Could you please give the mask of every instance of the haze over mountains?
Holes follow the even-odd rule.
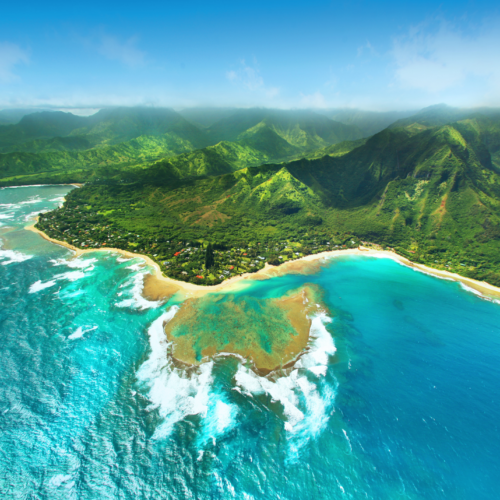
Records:
[[[435,266],[460,265],[460,273],[500,284],[500,110],[486,108],[465,110],[439,105],[415,113],[319,112],[302,110],[236,109],[193,109],[180,112],[162,108],[107,108],[87,118],[60,112],[43,112],[26,115],[16,124],[0,126],[0,181],[2,185],[62,182],[88,182],[88,186],[70,195],[96,210],[124,230],[144,233],[163,232],[179,239],[211,239],[230,245],[239,240],[256,241],[268,238],[296,240],[313,237],[343,240],[350,236],[397,247],[405,255]]]

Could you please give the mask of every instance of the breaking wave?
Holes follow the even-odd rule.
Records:
[[[115,303],[116,306],[122,308],[132,308],[142,310],[159,307],[162,303],[161,301],[149,301],[143,297],[142,292],[144,285],[144,277],[147,273],[147,272],[143,263],[137,263],[126,268],[136,272],[133,276],[120,286],[120,288],[132,287],[125,292],[132,296]],[[122,292],[117,295],[121,296],[124,292]]]
[[[36,293],[47,288],[49,288],[55,285],[57,281],[53,280],[47,282],[43,282],[39,279],[38,281],[32,284],[29,289],[29,293],[31,294]]]
[[[82,326],[78,327],[76,331],[67,337],[67,338],[72,340],[77,339],[82,337],[87,333],[96,330],[99,326],[95,326],[85,329]]]
[[[21,252],[13,250],[4,250],[0,249],[0,260],[3,265],[8,265],[14,263],[22,262],[30,259],[34,256],[31,255],[27,255]]]
[[[199,415],[203,418],[202,433],[199,439],[199,445],[203,446],[210,438],[214,439],[228,430],[234,423],[237,410],[235,406],[226,402],[222,396],[212,392],[213,377],[212,373],[213,361],[204,364],[187,372],[174,367],[168,356],[169,345],[164,330],[164,324],[172,319],[179,310],[178,306],[173,306],[152,323],[148,330],[151,352],[149,357],[141,366],[136,374],[140,386],[147,391],[147,396],[151,403],[147,409],[151,411],[157,409],[162,419],[162,423],[157,427],[153,437],[159,439],[168,437],[172,432],[175,425],[189,415]]]
[[[72,282],[79,280],[90,275],[89,273],[95,268],[94,263],[98,261],[95,258],[86,260],[80,259],[67,260],[65,259],[53,259],[49,261],[54,265],[52,266],[59,266],[64,265],[75,270],[70,271],[53,276],[52,279],[46,282],[39,280],[30,286],[29,293],[35,293],[55,285],[57,281],[64,280]]]
[[[310,438],[318,435],[326,427],[335,396],[335,390],[322,382],[326,375],[329,359],[336,351],[333,339],[324,325],[332,320],[322,312],[312,318],[310,347],[307,353],[302,356],[288,376],[284,376],[273,380],[272,376],[263,377],[258,375],[244,365],[240,365],[235,376],[236,390],[250,397],[261,394],[267,394],[272,401],[279,402],[282,406],[285,420],[284,427],[287,432],[290,443],[291,458],[297,458],[299,450]]]

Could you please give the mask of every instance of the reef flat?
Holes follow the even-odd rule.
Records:
[[[228,293],[213,293],[198,297],[189,298],[182,303],[178,312],[164,327],[168,339],[172,344],[172,355],[175,360],[191,365],[197,365],[217,355],[236,355],[252,361],[255,368],[259,373],[266,373],[293,363],[307,348],[311,323],[311,315],[318,310],[321,293],[318,285],[305,285],[277,298],[240,297],[236,294]]]

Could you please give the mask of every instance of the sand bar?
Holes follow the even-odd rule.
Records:
[[[388,258],[408,267],[431,275],[440,278],[459,282],[485,297],[491,299],[500,299],[500,288],[494,286],[487,283],[464,277],[448,271],[435,269],[424,265],[412,262],[408,259],[388,250],[377,250],[364,247],[327,251],[310,255],[291,261],[286,262],[279,266],[272,266],[266,263],[264,268],[254,273],[247,273],[233,277],[217,285],[205,286],[180,281],[164,276],[158,264],[152,260],[149,256],[115,248],[104,247],[89,249],[81,249],[62,241],[51,238],[42,231],[35,228],[33,224],[25,229],[38,233],[46,240],[74,251],[76,257],[86,253],[98,251],[117,252],[129,258],[141,258],[156,271],[146,280],[145,297],[157,300],[163,297],[171,296],[174,291],[182,291],[187,296],[198,296],[215,291],[233,291],[249,283],[247,281],[268,279],[290,273],[309,274],[318,270],[323,260],[344,256],[359,255],[381,258]]]

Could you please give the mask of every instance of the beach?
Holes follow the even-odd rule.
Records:
[[[197,297],[210,292],[221,291],[230,291],[245,285],[245,281],[268,279],[288,273],[308,274],[317,271],[322,261],[343,256],[360,255],[378,258],[389,258],[405,266],[438,278],[459,282],[466,288],[488,299],[500,299],[500,288],[487,283],[468,278],[452,272],[436,269],[414,262],[390,250],[377,250],[361,246],[354,249],[344,249],[321,252],[283,263],[279,266],[272,266],[266,263],[264,268],[254,273],[247,273],[230,278],[219,284],[205,286],[176,280],[163,275],[158,264],[148,256],[116,248],[104,247],[92,249],[81,249],[65,242],[51,238],[42,231],[35,228],[34,224],[24,228],[38,234],[48,241],[69,249],[75,252],[75,257],[91,252],[102,251],[119,253],[128,258],[141,258],[154,269],[154,273],[146,277],[144,284],[143,296],[151,300],[158,300],[166,298],[178,292],[182,292],[187,297]]]

